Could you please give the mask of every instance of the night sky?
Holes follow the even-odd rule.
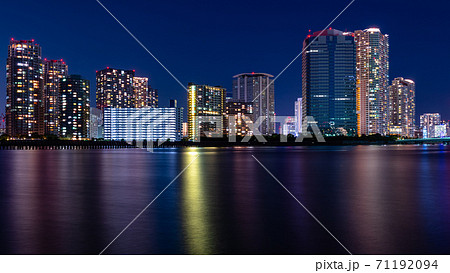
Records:
[[[246,72],[263,72],[277,75],[301,50],[303,41],[309,30],[318,31],[323,29],[351,0],[291,1],[248,1],[244,0],[234,1],[189,1],[185,0],[155,1],[114,1],[102,0],[103,4],[152,52],[183,83],[193,82],[201,84],[221,85],[231,91],[233,75]],[[159,89],[161,107],[168,106],[168,99],[176,98],[182,106],[186,106],[186,92],[127,32],[94,0],[69,1],[25,0],[21,1],[2,1],[0,11],[0,76],[0,112],[4,112],[6,92],[5,71],[8,44],[11,37],[20,40],[33,39],[43,47],[43,57],[50,59],[63,59],[69,64],[69,73],[81,75],[91,80],[92,106],[95,102],[95,71],[108,67],[136,69],[136,76],[149,76],[152,87]],[[356,0],[353,5],[336,20],[332,27],[341,30],[353,31],[374,26],[380,27],[382,32],[390,35],[390,80],[400,76],[416,81],[417,115],[427,112],[440,112],[445,119],[450,119],[450,86],[449,82],[450,38],[449,1]],[[301,96],[301,57],[275,82],[276,110],[277,115],[294,115],[294,99]]]

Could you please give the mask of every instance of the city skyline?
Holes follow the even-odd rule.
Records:
[[[108,39],[102,40],[103,33],[99,33],[99,41],[98,45],[79,46],[84,37],[89,37],[93,30],[85,28],[87,34],[77,33],[78,38],[69,43],[63,35],[55,40],[52,35],[56,31],[42,27],[49,22],[44,21],[36,26],[18,27],[8,22],[0,35],[6,41],[13,37],[17,39],[36,39],[44,49],[42,55],[50,59],[65,59],[72,74],[79,74],[94,82],[95,76],[94,71],[108,66],[139,70],[139,75],[147,77],[154,87],[160,90],[161,101],[165,103],[171,98],[177,98],[182,106],[186,108],[186,92],[172,79],[142,50],[137,47],[124,31],[111,24],[110,19],[93,5],[88,13],[90,21],[92,16],[99,16],[100,24],[107,33],[109,28],[116,33],[124,51],[117,51],[116,45],[106,43]],[[267,30],[276,35],[278,47],[273,47],[274,41],[251,46],[252,51],[247,50],[253,42],[235,44],[225,43],[216,56],[222,61],[215,66],[209,71],[195,67],[191,72],[180,68],[171,56],[167,59],[166,50],[176,54],[178,47],[159,48],[169,38],[148,40],[145,34],[141,32],[139,27],[150,27],[142,22],[131,21],[124,15],[124,22],[150,49],[161,55],[162,60],[186,86],[189,81],[224,86],[227,90],[231,90],[230,77],[241,72],[261,71],[276,75],[301,48],[301,43],[309,29],[316,30],[323,28],[312,16],[297,19],[296,14],[304,14],[300,11],[291,11],[282,5],[276,5],[274,12],[278,19],[280,13],[286,12],[293,17],[280,23],[287,29]],[[386,18],[388,12],[376,7],[371,10],[360,10],[357,1],[348,11],[349,15],[339,19],[332,27],[338,29],[352,31],[377,25],[383,32],[390,34],[390,78],[403,77],[414,80],[417,85],[417,114],[428,112],[439,112],[444,119],[449,119],[450,113],[445,107],[450,99],[435,78],[445,78],[445,67],[419,49],[423,42],[423,38],[436,33],[433,21],[425,31],[422,26],[406,27],[411,23],[409,19],[399,23],[396,19],[395,24]],[[276,103],[275,110],[277,115],[293,115],[291,104],[301,93],[301,79],[297,78],[302,65],[298,59],[277,81]],[[191,50],[201,63],[207,61],[211,50],[214,51],[217,33],[210,42],[211,48],[201,47],[205,54],[197,56],[197,51],[190,46],[180,51],[187,53]],[[345,3],[330,4],[330,10],[322,8],[319,16],[322,21],[333,12],[335,7]],[[190,61],[191,56],[174,54],[180,65]],[[236,53],[237,48],[244,50],[249,57],[244,58],[238,54],[231,59],[228,55]],[[168,11],[164,10],[172,4],[157,4],[156,10],[164,14]],[[226,4],[218,16],[223,17],[230,14],[230,7]],[[400,9],[402,3],[385,3],[391,6],[394,12]],[[110,3],[112,12],[119,12],[120,4]],[[5,94],[4,79],[0,79],[0,93]],[[253,59],[262,52],[266,52],[265,58],[258,60]],[[4,112],[5,98],[0,96],[0,107]],[[249,18],[245,18],[239,13],[239,22],[249,22]],[[420,17],[419,7],[409,7],[414,12]],[[258,7],[258,11],[265,13],[270,12],[266,8]],[[198,31],[206,38],[208,37],[201,26]],[[204,11],[210,9],[217,4],[200,8]],[[187,6],[188,11],[198,6],[191,3],[192,7]],[[64,4],[60,8],[67,9],[72,5]],[[31,12],[31,7],[25,6],[26,12]],[[315,7],[315,3],[301,3]],[[220,29],[229,28],[222,23]],[[185,35],[186,30],[182,29],[180,35]],[[91,91],[91,103],[95,94]],[[434,7],[420,7],[426,10]],[[242,37],[241,32],[237,32],[238,37]],[[431,72],[438,74],[433,78]],[[230,27],[237,23],[230,22]],[[113,50],[119,54],[112,55]],[[230,65],[229,59],[235,61]],[[433,45],[439,48],[443,45]],[[433,62],[438,65],[433,65],[428,62]],[[195,20],[192,24],[199,24]],[[68,18],[72,18],[68,12]]]
[[[6,272],[45,270],[58,273],[68,265],[73,272],[136,270],[194,271],[323,272],[331,270],[354,272],[423,270],[449,272],[450,218],[450,87],[444,83],[450,73],[445,62],[450,59],[450,35],[442,34],[450,23],[446,18],[450,2],[393,0],[365,1],[350,0],[212,1],[135,1],[101,0],[83,1],[25,0],[4,2],[1,9],[0,48],[0,98],[0,223],[0,255],[4,255]],[[74,257],[93,255],[112,255],[113,265],[98,261],[69,263]],[[183,255],[216,255],[211,263],[179,258]],[[41,255],[58,256],[55,262],[42,261]],[[128,262],[134,256],[141,256],[134,265]],[[19,264],[12,254],[27,259]]]
[[[373,28],[351,32],[344,32],[330,28],[307,35],[303,44],[302,65],[302,77],[303,117],[314,117],[320,129],[325,136],[347,135],[351,136],[375,134],[413,137],[428,136],[423,127],[415,127],[415,81],[397,76],[389,86],[389,35],[381,33],[381,29]],[[73,92],[71,86],[81,79],[80,75],[68,75],[68,65],[62,60],[48,60],[42,57],[42,47],[34,40],[11,40],[8,48],[7,71],[7,86],[6,133],[13,136],[52,135],[77,139],[91,137],[89,130],[90,95],[89,80],[85,80],[85,89]],[[253,72],[233,75],[233,89],[231,93],[221,86],[215,86],[188,84],[188,121],[190,128],[189,138],[194,141],[193,116],[197,116],[196,112],[206,114],[222,115],[219,132],[226,133],[230,130],[224,122],[229,114],[225,102],[240,102],[250,104],[253,109],[251,114],[246,113],[254,123],[260,123],[258,131],[264,135],[279,133],[274,127],[275,116],[274,75]],[[96,108],[102,111],[108,108],[129,108],[158,107],[158,90],[150,87],[149,78],[136,76],[135,70],[128,70],[108,67],[96,72]],[[205,93],[207,100],[203,102],[204,95],[194,95],[192,91],[197,92],[192,86],[222,90],[217,109],[210,113],[211,102],[216,101],[214,92],[209,95]],[[443,119],[442,124],[436,124],[441,136],[447,136],[448,124]],[[64,114],[66,104],[79,106],[70,110],[68,115]],[[298,125],[293,125],[293,134],[298,135]],[[73,97],[78,103],[64,101],[68,97]],[[65,80],[76,80],[64,88]],[[68,127],[72,128],[73,122],[75,131],[67,133]],[[174,105],[176,100],[170,99],[170,107]],[[297,120],[298,110],[296,105],[295,114]],[[77,120],[82,120],[79,126]],[[200,123],[195,126],[203,127]]]

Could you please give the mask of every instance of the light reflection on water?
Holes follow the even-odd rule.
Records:
[[[188,164],[198,155],[197,159],[175,183],[108,249],[107,253],[140,254],[340,254],[346,253],[264,170],[250,155],[255,155],[349,250],[356,254],[450,254],[450,150],[448,146],[349,146],[345,147],[216,148],[156,149],[154,154],[141,150],[62,150],[0,151],[0,253],[61,254],[97,254]]]
[[[197,158],[197,160],[186,170],[184,182],[181,186],[182,194],[181,209],[182,213],[184,236],[186,244],[187,253],[192,254],[209,254],[213,253],[212,245],[211,226],[209,214],[211,208],[207,205],[208,197],[205,188],[207,186],[203,178],[202,172],[203,158]],[[184,165],[186,166],[197,157],[197,152],[189,152],[184,159]]]

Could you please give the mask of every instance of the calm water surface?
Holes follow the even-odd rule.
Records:
[[[209,148],[159,149],[154,154],[141,150],[72,150],[0,151],[0,254],[97,254],[184,168],[198,155],[197,159],[104,254],[346,254],[345,250],[252,158],[254,154],[353,254],[450,254],[450,146],[366,146],[344,147],[248,148]]]

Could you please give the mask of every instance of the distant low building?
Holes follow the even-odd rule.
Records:
[[[437,125],[434,126],[434,137],[439,138],[447,137],[447,125],[444,123]]]
[[[447,121],[445,122],[447,131],[447,136],[449,136],[450,138],[450,121]]]
[[[146,107],[142,108],[104,108],[104,138],[110,140],[122,140],[130,141],[135,140],[139,141],[146,140],[156,141],[157,140],[166,140],[179,141],[182,137],[182,132],[183,108],[155,108]]]
[[[296,133],[295,117],[287,116],[289,117],[285,117],[282,126],[281,134],[284,135],[295,135]]]
[[[302,123],[303,119],[302,112],[302,98],[298,98],[295,102],[295,136],[299,136],[302,131]]]
[[[440,125],[441,123],[441,117],[439,113],[426,113],[420,116],[420,130],[421,128],[423,138],[432,138],[436,137],[435,130],[435,125]]]

